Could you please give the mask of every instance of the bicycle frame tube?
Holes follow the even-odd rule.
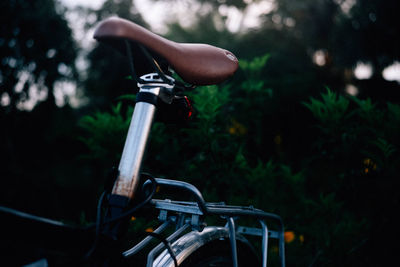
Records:
[[[140,169],[146,145],[152,124],[156,108],[154,104],[147,102],[137,102],[135,108],[129,128],[123,151],[118,170],[119,170],[119,174],[112,191],[112,194],[126,197],[130,199],[134,198],[134,193],[138,184],[139,180]],[[151,96],[152,95],[156,98],[160,94],[161,87],[142,87],[139,93],[144,93]]]

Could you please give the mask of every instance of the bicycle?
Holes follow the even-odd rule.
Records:
[[[50,233],[50,250],[68,251],[76,264],[80,263],[96,266],[122,266],[135,264],[128,260],[156,240],[160,241],[147,255],[146,266],[255,266],[257,263],[267,267],[268,243],[270,238],[277,239],[279,244],[279,261],[281,266],[285,266],[283,224],[279,216],[252,207],[232,206],[221,203],[207,203],[200,192],[194,185],[181,181],[153,177],[140,171],[143,157],[156,109],[162,105],[174,106],[186,115],[191,113],[191,105],[184,93],[198,85],[217,84],[232,76],[238,68],[238,61],[232,53],[226,50],[205,44],[188,44],[176,43],[159,36],[132,22],[116,17],[104,20],[97,26],[94,37],[97,41],[108,44],[124,53],[128,57],[131,74],[139,89],[136,95],[136,103],[119,166],[112,174],[111,182],[99,199],[96,223],[85,227],[77,227],[0,206],[2,224],[18,229],[18,233],[3,233],[4,240],[10,240],[14,238],[40,240],[44,232]],[[160,225],[140,242],[128,249],[121,247],[122,240],[127,231],[129,219],[145,207],[158,210]],[[195,201],[182,201],[154,198],[158,187],[170,188],[188,193]],[[243,235],[252,235],[261,237],[261,262],[259,262],[251,244]],[[260,223],[260,228],[240,226],[235,222],[242,217],[252,218]],[[223,225],[206,226],[205,219],[210,216],[218,216],[227,222]],[[45,257],[33,262],[28,266],[46,266],[50,263]],[[278,225],[277,230],[270,230],[267,226],[267,221],[272,220]],[[181,77],[183,82],[172,78],[171,68]],[[49,250],[48,245],[39,242],[40,249]],[[162,236],[171,228],[176,230],[166,237]],[[75,245],[72,254],[70,244]],[[58,239],[63,240],[57,244]]]

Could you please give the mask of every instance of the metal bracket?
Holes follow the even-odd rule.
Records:
[[[170,81],[170,83],[166,83],[160,76],[158,73],[150,73],[144,75],[140,77],[140,82],[136,83],[139,88],[141,93],[142,92],[155,89],[156,88],[160,88],[159,93],[157,93],[157,96],[164,102],[168,104],[171,104],[174,98],[176,97],[174,92],[175,84],[175,80],[171,77],[167,75],[163,76]]]

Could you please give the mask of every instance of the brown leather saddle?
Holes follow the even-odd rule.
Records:
[[[205,85],[216,84],[222,82],[234,74],[238,67],[238,60],[232,53],[224,49],[205,44],[183,43],[178,43],[164,38],[134,23],[124,19],[113,17],[101,22],[97,27],[94,34],[94,38],[100,41],[109,43],[120,50],[123,50],[120,40],[128,40],[135,45],[139,44],[147,49],[158,63],[162,64],[157,61],[166,61],[184,81],[193,85]],[[135,64],[146,64],[143,59],[143,55],[139,54],[137,47],[132,48]],[[146,74],[148,68],[141,74]]]

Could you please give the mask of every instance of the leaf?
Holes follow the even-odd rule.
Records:
[[[386,159],[388,158],[397,150],[395,146],[389,143],[389,142],[382,138],[378,138],[377,140],[370,142],[373,144],[381,151]]]
[[[319,121],[325,124],[336,124],[342,120],[345,116],[349,106],[349,100],[341,96],[337,96],[337,94],[333,92],[327,87],[327,91],[325,94],[321,94],[322,101],[314,98],[310,96],[310,103],[302,102],[302,104],[308,108]]]
[[[253,58],[251,61],[241,60],[239,61],[239,65],[242,70],[249,74],[258,74],[266,64],[269,58],[270,58],[270,54],[269,53],[262,56]]]

